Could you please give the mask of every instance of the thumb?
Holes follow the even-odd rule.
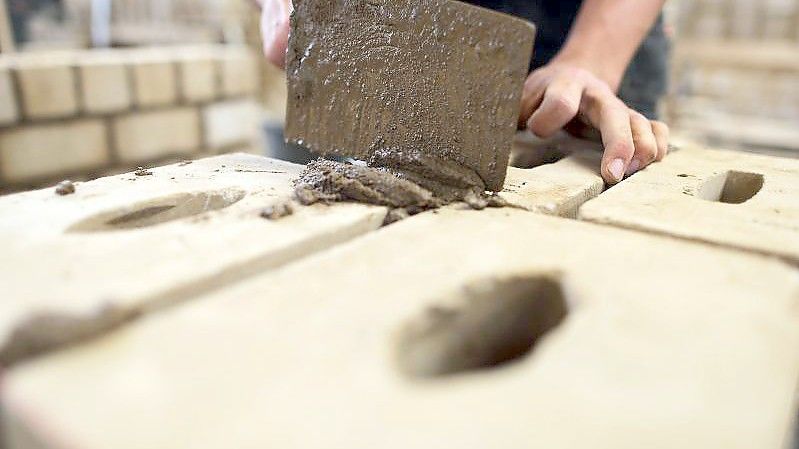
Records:
[[[288,42],[289,28],[289,18],[291,10],[291,3],[287,0],[260,0],[262,5],[261,28],[265,55],[270,62],[282,69],[285,65],[285,56]]]

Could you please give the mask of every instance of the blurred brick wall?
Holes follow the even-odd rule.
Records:
[[[79,179],[174,158],[185,158],[234,150],[253,150],[261,114],[257,100],[261,87],[261,76],[258,70],[258,55],[246,47],[222,46],[195,46],[121,50],[73,51],[21,54],[0,57],[0,190],[18,189],[58,180],[68,176]]]
[[[673,69],[672,94],[667,104],[668,117],[675,130],[715,145],[777,153],[788,156],[799,156],[799,71],[799,0],[682,0],[671,5],[676,38]]]

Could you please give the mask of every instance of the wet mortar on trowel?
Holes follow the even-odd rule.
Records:
[[[516,129],[522,84],[527,74],[529,59],[518,56],[532,53],[534,27],[527,22],[465,4],[435,0],[412,0],[405,2],[376,0],[367,8],[358,0],[325,3],[297,0],[294,5],[286,67],[289,92],[285,135],[288,141],[320,154],[351,158],[347,163],[320,158],[310,163],[295,181],[294,201],[302,205],[348,201],[389,207],[387,223],[452,204],[477,209],[508,206],[496,192],[502,189],[512,140]],[[273,205],[261,212],[265,218],[276,219],[292,214],[293,206]]]

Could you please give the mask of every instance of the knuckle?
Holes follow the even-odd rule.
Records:
[[[634,146],[632,143],[624,141],[620,141],[614,143],[610,145],[608,149],[612,154],[624,156],[625,155],[632,155],[634,152]]]
[[[579,109],[579,105],[569,98],[563,95],[557,95],[553,100],[553,111],[560,117],[566,117],[571,118],[577,115]]]

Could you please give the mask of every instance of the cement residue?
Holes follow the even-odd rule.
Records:
[[[311,162],[295,181],[295,195],[297,200],[305,206],[319,202],[328,202],[351,201],[390,207],[390,212],[386,222],[394,222],[427,210],[435,209],[453,203],[462,203],[473,209],[482,209],[488,207],[502,207],[506,205],[502,198],[492,193],[486,193],[482,184],[477,176],[470,176],[458,172],[454,165],[443,164],[444,168],[435,164],[429,171],[431,175],[440,174],[435,177],[427,177],[413,170],[414,164],[403,165],[399,163],[403,156],[399,155],[395,160],[397,168],[381,167],[344,163],[321,159]]]

